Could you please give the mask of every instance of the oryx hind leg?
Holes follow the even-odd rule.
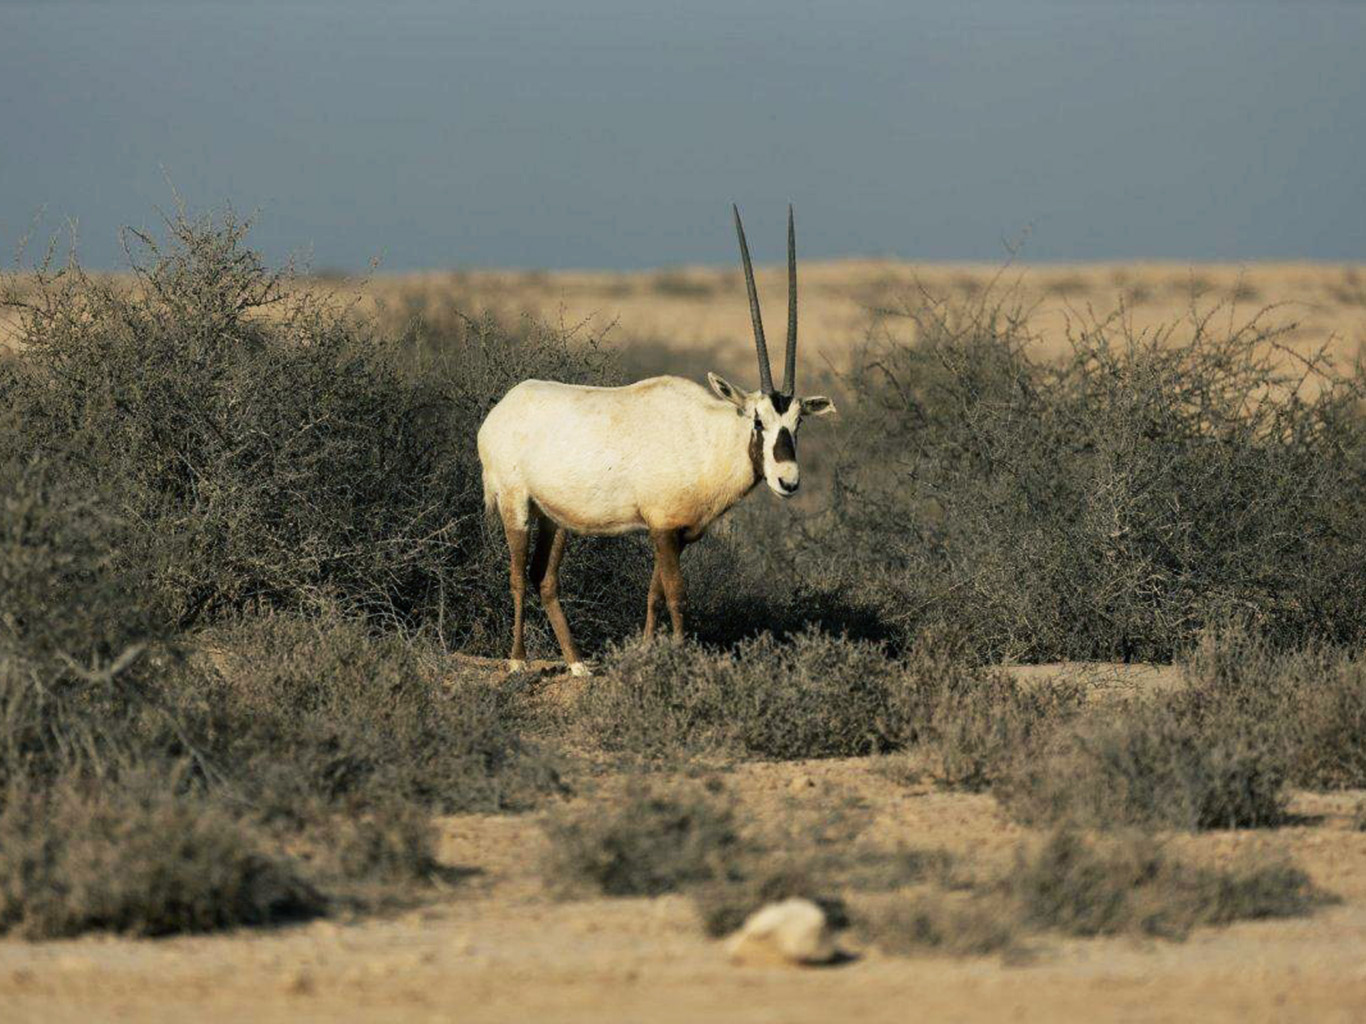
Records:
[[[500,499],[499,508],[509,548],[510,558],[509,568],[510,590],[514,607],[513,640],[508,662],[508,671],[520,671],[526,668],[526,654],[524,644],[524,610],[527,574],[527,555],[529,527],[526,503]]]
[[[575,646],[566,617],[558,597],[558,574],[567,543],[568,531],[543,517],[538,534],[535,557],[532,564],[532,582],[538,585],[541,600],[571,674],[578,676],[590,675]],[[542,554],[543,547],[549,550]]]

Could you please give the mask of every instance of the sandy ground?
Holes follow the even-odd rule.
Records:
[[[914,337],[914,327],[903,314],[931,298],[951,301],[986,295],[1007,307],[1024,309],[1041,358],[1068,352],[1068,335],[1121,309],[1137,334],[1175,325],[1174,341],[1189,335],[1190,318],[1218,310],[1211,325],[1217,330],[1243,324],[1266,309],[1264,323],[1289,328],[1284,340],[1301,354],[1324,344],[1339,357],[1353,358],[1366,342],[1366,268],[1353,265],[1297,263],[1208,264],[1142,263],[1002,266],[850,260],[800,264],[800,305],[803,366],[847,367],[850,354],[870,339]],[[403,316],[449,305],[490,310],[509,320],[524,314],[580,328],[623,348],[656,345],[713,352],[723,372],[753,371],[748,308],[741,273],[735,268],[682,267],[655,271],[527,273],[503,271],[435,272],[376,276],[365,282],[329,282],[339,293],[358,296],[361,307]],[[770,333],[782,331],[787,305],[784,267],[758,267],[758,284]]]
[[[680,897],[562,901],[543,888],[537,865],[544,845],[537,816],[464,816],[442,819],[442,859],[471,873],[423,908],[394,916],[207,937],[144,941],[99,937],[41,944],[0,941],[0,1019],[7,1022],[376,1020],[545,1021],[998,1021],[1366,1021],[1366,834],[1351,827],[1360,793],[1296,796],[1297,825],[1276,830],[1213,833],[1170,840],[1182,856],[1219,860],[1250,847],[1286,852],[1343,902],[1306,918],[1201,930],[1182,943],[1120,939],[1088,940],[1040,939],[1022,964],[996,958],[888,957],[850,943],[852,962],[824,969],[734,967],[720,945],[703,937],[688,899]],[[864,840],[948,848],[972,868],[1000,867],[1029,833],[1004,819],[991,797],[892,783],[869,759],[742,765],[725,777],[744,814],[775,821],[855,807],[864,818]],[[1070,666],[1060,670],[1116,692],[1172,685],[1169,668]]]
[[[851,353],[871,338],[910,338],[915,329],[900,313],[923,304],[926,295],[949,300],[985,294],[1030,311],[1029,324],[1043,358],[1067,351],[1067,332],[1108,316],[1122,306],[1137,333],[1190,321],[1191,312],[1218,310],[1214,325],[1242,324],[1268,306],[1265,323],[1292,327],[1285,341],[1301,353],[1325,345],[1340,358],[1353,359],[1366,343],[1366,266],[1343,264],[1287,263],[1216,264],[1142,263],[1001,266],[850,260],[801,263],[802,366],[846,368]],[[750,375],[754,368],[743,280],[737,268],[680,267],[634,272],[438,271],[305,279],[304,284],[392,324],[404,324],[414,315],[488,311],[509,322],[526,315],[570,327],[624,349],[662,345],[704,352],[722,372]],[[770,332],[781,337],[786,309],[785,268],[765,265],[756,272]],[[0,308],[0,346],[13,341],[18,313]],[[1178,326],[1176,340],[1189,332]]]

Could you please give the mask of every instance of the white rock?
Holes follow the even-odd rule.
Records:
[[[824,964],[835,958],[837,952],[826,915],[814,902],[800,898],[792,898],[776,903],[768,904],[751,915],[727,943],[728,954],[733,962],[747,965],[792,963],[797,964]]]

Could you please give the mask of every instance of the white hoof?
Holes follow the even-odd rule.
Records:
[[[509,659],[507,662],[507,672],[512,673],[520,672],[526,670],[527,664],[525,660],[515,659]]]
[[[575,662],[569,665],[569,670],[571,675],[577,677],[586,677],[591,676],[591,672],[583,662]]]

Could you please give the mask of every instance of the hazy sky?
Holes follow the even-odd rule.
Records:
[[[0,0],[0,245],[9,250],[41,210],[46,229],[77,217],[84,260],[93,267],[119,264],[118,226],[154,226],[174,184],[192,206],[260,211],[254,241],[273,257],[302,252],[319,268],[359,268],[377,256],[386,270],[441,266],[622,267],[734,261],[728,202],[740,201],[758,260],[780,260],[786,200],[794,201],[805,256],[893,255],[917,260],[1000,259],[1003,241],[1030,229],[1023,257],[1037,261],[1145,258],[1366,260],[1366,3],[1322,0],[933,0],[753,0],[545,0],[484,3],[359,0],[260,2]]]

